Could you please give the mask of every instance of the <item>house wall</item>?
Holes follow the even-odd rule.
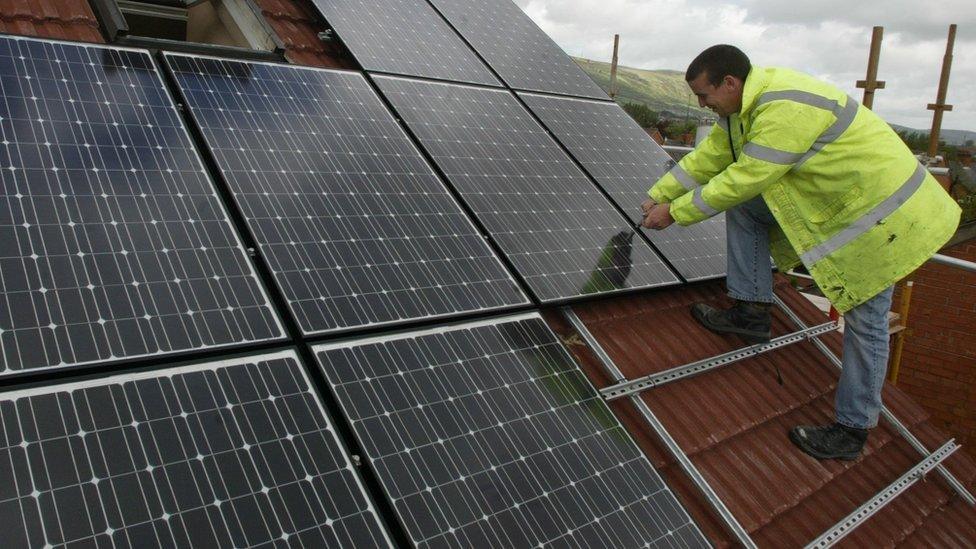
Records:
[[[897,385],[930,412],[937,426],[950,433],[972,455],[976,456],[976,273],[929,262],[913,274],[914,284],[910,306],[908,327]],[[976,234],[972,234],[973,237],[944,249],[943,254],[976,263]],[[894,311],[900,310],[901,292],[900,286],[895,297]],[[976,227],[971,227],[969,231],[975,233]]]

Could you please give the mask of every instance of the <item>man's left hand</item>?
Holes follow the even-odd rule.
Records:
[[[660,230],[664,229],[675,222],[670,213],[670,204],[666,203],[664,204],[656,204],[645,216],[642,223],[643,227],[651,229]]]

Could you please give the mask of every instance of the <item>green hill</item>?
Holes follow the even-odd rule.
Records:
[[[683,116],[687,113],[694,117],[707,116],[714,118],[713,112],[697,107],[697,101],[684,80],[684,73],[672,70],[648,70],[622,66],[618,66],[617,77],[618,94],[617,101],[642,103],[656,111],[667,111],[675,115]],[[610,63],[574,57],[574,61],[599,85],[605,90],[609,90],[610,80]]]

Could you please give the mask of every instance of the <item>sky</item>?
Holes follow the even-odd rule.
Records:
[[[614,33],[620,34],[619,64],[638,68],[684,70],[697,53],[716,43],[730,43],[744,50],[755,65],[789,67],[811,74],[838,86],[860,101],[864,92],[854,87],[856,80],[865,78],[872,26],[885,27],[877,79],[886,81],[886,88],[875,93],[874,110],[890,122],[928,131],[933,115],[925,106],[935,102],[950,22],[958,24],[947,101],[954,109],[944,114],[943,128],[976,131],[976,0],[937,0],[930,2],[899,0],[821,0],[800,2],[784,0],[514,0],[518,5],[569,54],[609,62]]]

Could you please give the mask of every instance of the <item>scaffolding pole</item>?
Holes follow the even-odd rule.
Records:
[[[865,80],[860,80],[856,82],[856,87],[864,89],[862,104],[869,109],[873,109],[873,104],[874,94],[876,90],[885,88],[885,82],[877,80],[880,52],[883,35],[883,27],[879,26],[875,26],[872,33],[867,72]]]
[[[617,93],[617,78],[618,60],[619,38],[619,34],[614,34],[613,51],[610,70],[610,86],[609,95],[612,99],[616,97]]]
[[[935,157],[937,153],[942,122],[944,111],[952,111],[952,105],[946,104],[947,91],[953,56],[953,50],[957,24],[951,24],[949,28],[946,51],[944,55],[936,103],[927,105],[927,108],[934,111],[932,126],[930,133],[929,145],[927,153],[930,158]]]

